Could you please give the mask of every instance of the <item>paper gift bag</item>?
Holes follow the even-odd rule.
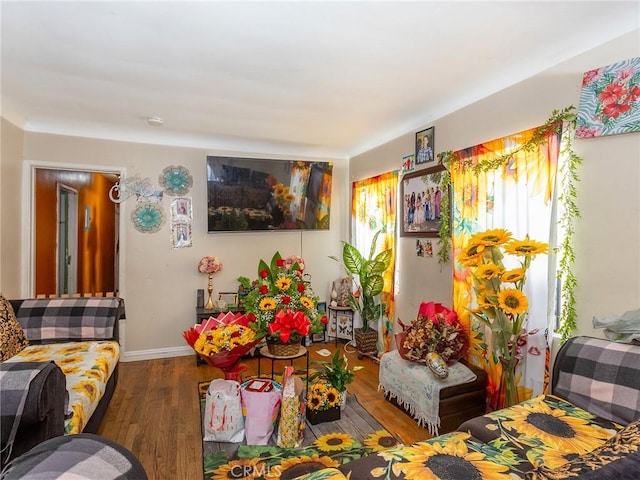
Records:
[[[204,433],[203,438],[206,441],[210,441],[236,443],[242,442],[244,438],[244,420],[242,412],[240,389],[240,384],[234,380],[215,379],[209,385],[206,397],[206,403],[203,428]]]
[[[280,409],[282,394],[282,386],[278,383],[269,379],[262,379],[258,378],[244,382],[241,387],[241,395],[244,417],[245,415],[245,436],[247,445],[267,445],[275,427]]]
[[[282,401],[278,425],[277,446],[283,448],[294,448],[298,447],[302,444],[305,422],[304,418],[305,414],[305,404],[303,383],[297,376],[293,375],[294,366],[287,366],[284,371]]]

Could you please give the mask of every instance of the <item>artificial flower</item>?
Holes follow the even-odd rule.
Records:
[[[223,266],[221,261],[217,257],[213,256],[204,256],[200,261],[197,268],[200,273],[205,273],[210,274],[215,273],[222,270]]]
[[[322,323],[327,323],[326,316],[322,316],[317,309],[318,298],[313,291],[308,274],[304,274],[304,261],[299,257],[282,258],[280,254],[276,251],[269,265],[261,259],[258,266],[258,288],[254,289],[245,299],[245,307],[251,326],[256,332],[257,338],[264,337],[284,343],[297,342],[303,337],[313,333],[318,333],[322,331]]]

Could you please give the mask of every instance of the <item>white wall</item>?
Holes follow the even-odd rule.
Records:
[[[591,318],[622,313],[640,307],[640,133],[575,140],[574,149],[585,160],[580,175],[578,206],[582,215],[576,226],[576,257],[575,272],[579,285],[576,293],[580,334],[602,336],[602,332],[592,329]],[[561,64],[538,75],[457,111],[428,125],[419,126],[416,131],[435,125],[435,152],[457,150],[543,124],[551,115],[552,110],[572,105],[578,107],[582,76],[585,71],[626,59],[640,56],[640,31],[637,30]],[[421,301],[434,300],[448,305],[452,303],[452,262],[440,268],[435,250],[433,259],[415,257],[415,238],[401,238],[399,242],[400,292],[396,302],[396,315],[404,320],[413,318]],[[351,181],[399,168],[403,156],[414,152],[415,131],[409,133],[375,149],[353,158],[350,167]]]
[[[129,175],[136,174],[147,177],[157,186],[159,174],[168,165],[182,165],[191,172],[195,183],[188,195],[193,198],[193,248],[175,249],[171,247],[169,222],[156,234],[143,234],[134,229],[129,218],[136,201],[132,198],[122,204],[123,230],[121,234],[121,295],[125,299],[127,319],[125,323],[125,360],[164,356],[191,352],[181,333],[195,322],[196,290],[207,286],[207,276],[197,272],[197,263],[203,255],[217,255],[224,264],[223,270],[214,275],[214,292],[238,290],[237,276],[257,277],[257,267],[260,257],[268,261],[277,249],[284,256],[294,254],[304,256],[316,293],[327,300],[330,282],[340,275],[339,266],[326,257],[340,253],[340,241],[346,238],[349,203],[346,161],[334,161],[331,215],[331,229],[327,231],[224,233],[208,234],[206,230],[206,155],[235,155],[230,152],[139,144],[26,132],[25,137],[24,159],[28,162],[50,162],[62,165],[93,165],[124,168]],[[162,203],[168,214],[171,197],[165,196]],[[235,156],[258,157],[262,155],[239,152]]]

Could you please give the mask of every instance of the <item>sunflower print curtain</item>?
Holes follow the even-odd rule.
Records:
[[[395,260],[395,232],[397,205],[398,172],[394,171],[352,183],[352,244],[361,252],[368,256],[373,237],[378,230],[383,229],[377,241],[377,252],[393,247],[394,251],[392,262],[384,277],[385,283],[380,302],[385,302],[386,308],[383,318],[378,322],[379,343],[378,348],[385,352],[389,351],[393,332],[392,323],[394,312],[394,282]]]
[[[538,329],[537,334],[529,335],[527,345],[522,348],[524,356],[519,363],[516,375],[519,402],[545,391],[545,373],[548,369],[546,330],[553,316],[553,297],[555,290],[555,260],[553,249],[556,245],[556,223],[554,217],[555,194],[554,190],[560,149],[560,133],[551,133],[542,144],[529,151],[517,151],[519,147],[533,137],[535,129],[531,129],[456,152],[457,158],[450,166],[451,182],[453,190],[452,213],[452,252],[454,260],[473,234],[484,230],[501,228],[511,231],[514,238],[523,239],[528,235],[532,239],[550,244],[550,254],[539,256],[529,269],[525,292],[531,303],[526,327],[529,332]],[[474,308],[470,270],[455,261],[453,284],[453,306],[459,317],[470,333],[469,360],[488,371],[487,393],[490,406],[495,409],[501,407],[500,392],[501,366],[497,357],[491,350],[491,332],[470,315],[468,309]],[[463,163],[470,162],[475,167],[510,152],[515,152],[504,165],[496,169],[479,168],[477,173],[470,168],[463,168]]]

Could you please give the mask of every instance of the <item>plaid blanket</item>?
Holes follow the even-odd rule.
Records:
[[[98,297],[76,298],[25,299],[14,305],[16,317],[23,328],[26,336],[30,343],[47,343],[80,340],[103,340],[114,339],[117,331],[117,321],[124,316],[124,300],[116,297],[104,298]]]
[[[41,443],[25,454],[11,461],[0,477],[4,480],[34,480],[81,479],[104,480],[146,480],[147,476],[141,463],[131,452],[114,442],[97,435],[84,433],[76,435],[56,437]]]
[[[569,339],[560,350],[555,361],[553,381],[553,393],[581,408],[606,419],[625,425],[640,418],[640,381],[638,381],[638,367],[640,363],[640,346],[613,342],[607,340],[580,336]]]
[[[0,450],[2,462],[10,456],[17,431],[21,420],[31,381],[52,362],[30,362],[10,363],[2,362],[0,366],[0,427],[1,435]]]

